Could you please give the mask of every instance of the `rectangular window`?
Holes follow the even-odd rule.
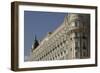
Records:
[[[76,20],[78,21],[75,21],[75,26],[78,27],[80,26],[80,21]]]

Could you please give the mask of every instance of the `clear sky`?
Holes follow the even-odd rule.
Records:
[[[46,36],[47,32],[53,31],[54,30],[58,27],[60,26],[58,25],[62,25],[61,24],[64,20],[64,15],[65,17],[66,13],[62,13],[52,12],[44,12],[30,11],[24,11],[24,52],[25,56],[29,55],[29,54],[31,50],[32,44],[34,41],[34,35],[36,35],[38,40],[40,40],[44,38]]]

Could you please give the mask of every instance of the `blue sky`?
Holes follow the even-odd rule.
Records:
[[[66,14],[67,13],[63,13],[51,12],[44,12],[30,11],[24,11],[24,52],[25,56],[28,56],[31,50],[32,44],[34,41],[34,35],[36,35],[38,40],[39,40],[43,39],[46,35],[48,31],[49,33],[51,30],[51,32],[61,25],[62,21],[63,23],[64,17]]]

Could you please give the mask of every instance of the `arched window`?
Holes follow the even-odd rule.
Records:
[[[61,56],[63,54],[61,51]]]
[[[72,37],[69,39],[72,40]]]
[[[66,50],[64,50],[64,53],[66,53]]]
[[[59,48],[59,43],[58,46]]]

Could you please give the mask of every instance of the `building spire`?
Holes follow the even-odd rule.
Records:
[[[34,40],[32,46],[32,51],[37,48],[37,47],[39,44],[38,40],[37,39],[36,35],[34,35]]]
[[[34,40],[35,42],[37,40],[36,35],[35,33]]]

